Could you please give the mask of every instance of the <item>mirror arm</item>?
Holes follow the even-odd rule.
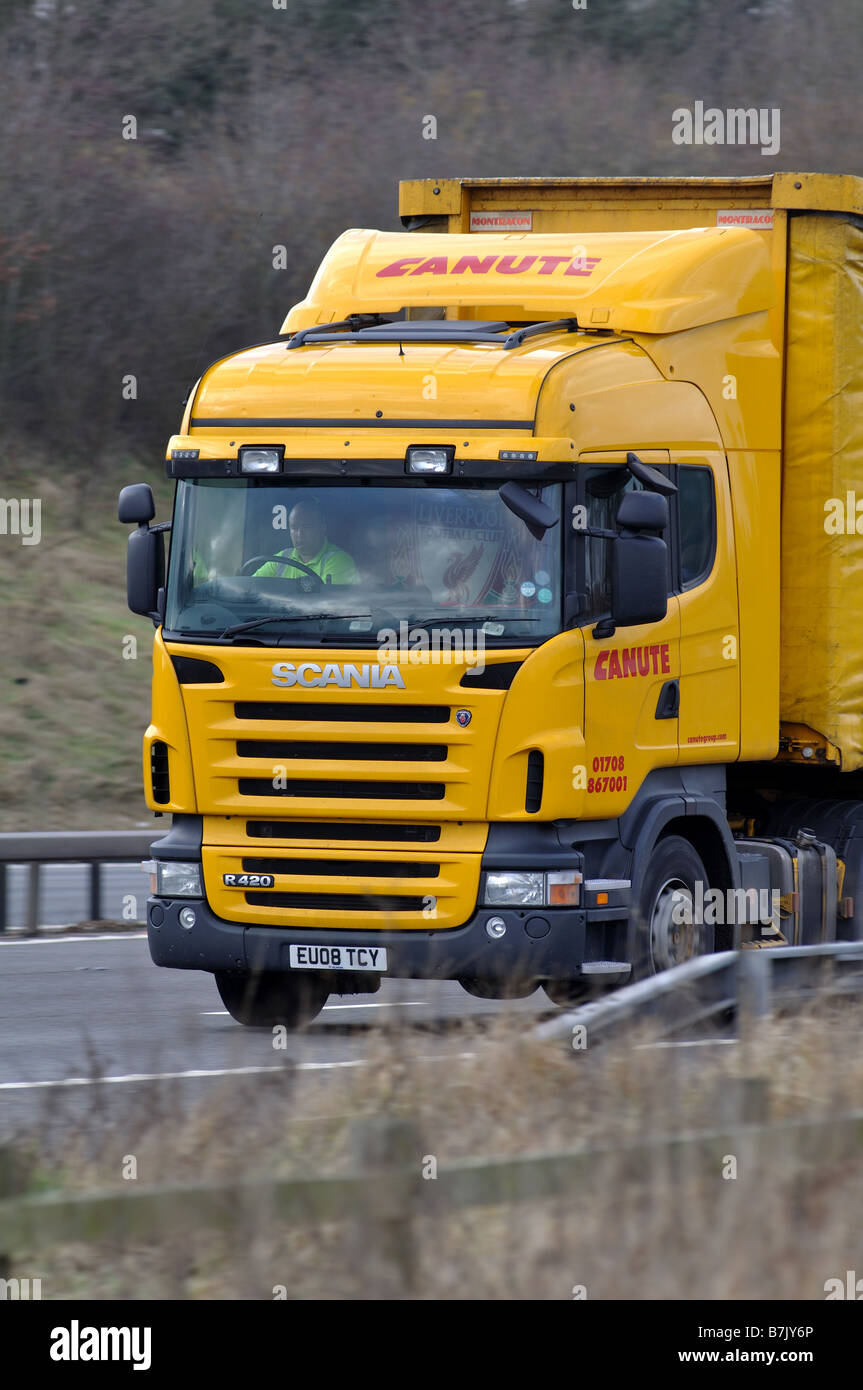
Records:
[[[573,533],[576,535],[581,535],[593,538],[615,540],[619,537],[620,531],[593,527],[573,527]]]
[[[166,588],[160,587],[157,593],[157,601],[156,610],[147,614],[156,628],[164,624],[164,620],[166,604]]]
[[[670,497],[678,491],[677,485],[650,465],[644,463],[634,451],[627,452],[626,465],[631,474],[644,486],[646,490],[656,492],[663,496]]]

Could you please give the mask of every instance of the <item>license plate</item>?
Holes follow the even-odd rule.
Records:
[[[300,969],[331,969],[355,971],[365,970],[383,973],[387,971],[387,952],[385,948],[360,945],[344,946],[290,945],[289,961],[291,968]]]

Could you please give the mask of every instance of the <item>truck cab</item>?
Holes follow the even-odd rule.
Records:
[[[784,304],[776,240],[743,215],[766,196],[759,180],[722,181],[722,191],[691,186],[665,211],[668,189],[630,190],[625,214],[603,186],[572,179],[553,208],[554,180],[403,185],[403,232],[349,231],[337,240],[277,338],[215,362],[194,386],[165,461],[176,490],[172,523],[155,528],[148,485],[123,489],[119,518],[130,523],[129,606],[155,623],[152,721],[143,740],[147,803],[173,821],[156,843],[147,935],[157,965],[211,971],[227,1008],[241,1023],[299,1025],[315,1015],[330,993],[373,992],[384,977],[454,979],[482,997],[524,996],[541,986],[555,1003],[648,974],[716,948],[785,940],[775,907],[752,906],[748,893],[782,878],[766,849],[739,847],[740,818],[728,804],[728,769],[772,764],[780,754],[780,493]],[[691,911],[704,890],[745,896],[736,918]],[[529,230],[473,231],[505,200],[515,203]],[[738,221],[718,218],[718,199],[737,202]]]

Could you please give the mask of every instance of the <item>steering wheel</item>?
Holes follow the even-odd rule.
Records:
[[[242,564],[239,573],[245,575],[252,572],[252,566],[256,568],[269,561],[274,561],[279,564],[289,564],[295,566],[315,581],[313,589],[320,589],[324,587],[323,582],[318,574],[307,565],[302,562],[285,555],[268,554],[251,557]]]

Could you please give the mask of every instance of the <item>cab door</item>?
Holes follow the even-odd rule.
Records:
[[[672,522],[664,538],[669,552],[667,613],[659,622],[617,628],[612,635],[603,636],[601,624],[611,613],[611,557],[613,540],[574,534],[575,573],[580,609],[577,620],[583,629],[585,645],[585,817],[591,819],[621,815],[651,769],[677,764],[679,743],[680,655],[680,615],[678,597],[673,593]],[[580,466],[578,488],[580,522],[590,528],[614,532],[617,510],[624,495],[643,486],[613,456],[606,461]],[[667,475],[669,468],[646,456],[644,460]],[[668,510],[673,515],[673,497]]]
[[[680,761],[689,764],[732,761],[738,757],[740,732],[739,631],[737,583],[730,492],[725,456],[718,451],[713,453],[673,455],[673,475],[678,487],[676,502],[675,588],[679,595],[680,619]]]

